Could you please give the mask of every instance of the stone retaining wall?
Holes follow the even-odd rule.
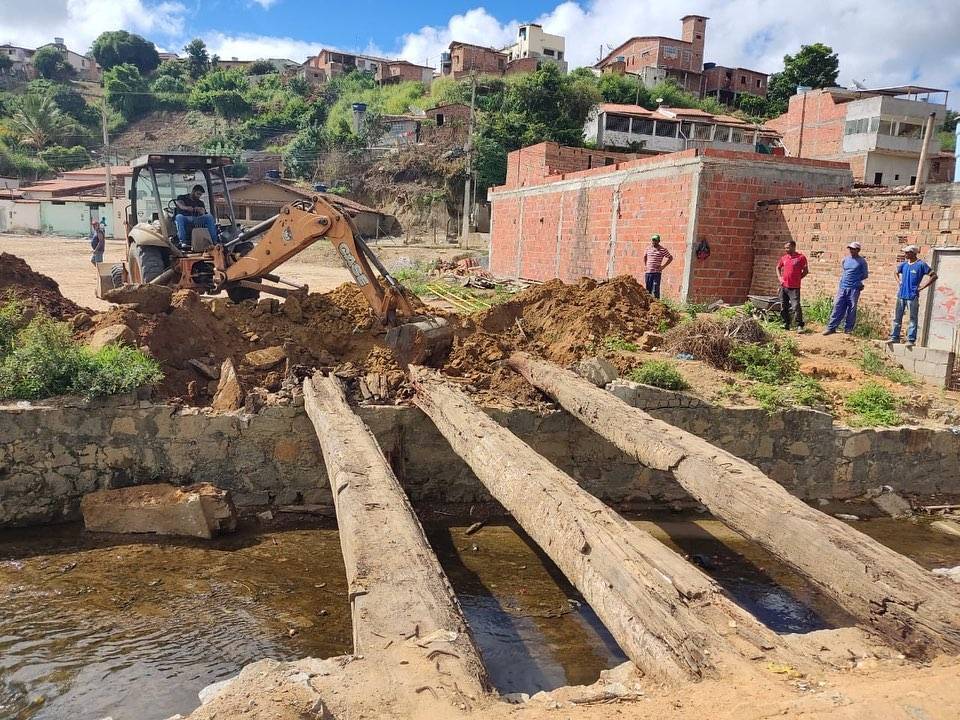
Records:
[[[231,490],[239,507],[302,504],[332,506],[325,469],[313,428],[301,406],[267,407],[257,415],[213,414],[116,398],[99,404],[0,406],[0,527],[76,519],[81,495],[96,489],[159,481],[182,483],[207,481]],[[809,410],[770,414],[758,409],[726,409],[710,406],[681,393],[669,393],[618,380],[611,388],[617,395],[663,419],[691,431],[758,465],[792,492],[805,499],[854,497],[873,487],[889,483],[902,492],[960,494],[960,437],[951,431],[914,428],[856,431],[833,426],[829,416]],[[565,413],[524,410],[491,410],[491,415],[600,498],[620,508],[640,509],[665,505],[690,505],[693,501],[669,474],[644,468]],[[358,411],[373,431],[415,503],[480,503],[492,501],[483,487],[423,413],[412,407],[362,407]]]

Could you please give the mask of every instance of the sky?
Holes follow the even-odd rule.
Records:
[[[512,42],[518,22],[540,22],[546,31],[565,35],[570,67],[593,64],[599,55],[633,35],[679,36],[682,14],[708,15],[705,60],[771,72],[781,69],[783,54],[795,52],[802,45],[821,41],[833,47],[840,57],[839,85],[852,86],[854,80],[875,87],[915,83],[951,90],[950,107],[960,107],[960,0],[587,0],[561,2],[546,0],[486,0],[482,2],[373,2],[366,0],[332,3],[315,0],[0,0],[0,41],[32,47],[62,36],[73,50],[86,51],[98,33],[121,28],[142,34],[163,50],[178,51],[193,37],[202,37],[212,52],[226,58],[286,57],[300,62],[324,46],[438,65],[440,54],[452,39],[499,47]]]

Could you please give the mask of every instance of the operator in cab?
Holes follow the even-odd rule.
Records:
[[[211,240],[215,245],[218,241],[218,231],[214,217],[206,211],[205,205],[201,198],[205,192],[202,185],[196,183],[190,193],[177,196],[175,221],[180,248],[185,251],[191,251],[191,233],[194,228],[206,228],[210,235]]]

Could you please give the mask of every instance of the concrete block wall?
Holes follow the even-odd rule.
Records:
[[[803,283],[803,292],[807,298],[835,293],[840,272],[840,263],[846,254],[846,245],[854,240],[862,243],[862,253],[870,267],[870,275],[859,303],[885,315],[892,314],[898,289],[894,274],[897,263],[903,260],[901,249],[906,243],[921,246],[921,257],[931,263],[931,247],[960,245],[960,205],[946,206],[922,203],[919,195],[894,196],[828,197],[762,203],[757,213],[753,244],[754,268],[751,294],[774,295],[778,286],[775,267],[785,241],[792,239],[809,259],[810,273]]]
[[[953,380],[955,368],[955,353],[948,351],[917,346],[909,347],[904,343],[885,344],[887,355],[896,363],[908,371],[918,376],[926,382],[940,388],[953,387]]]
[[[663,296],[683,300],[744,300],[751,286],[754,225],[759,200],[839,192],[850,186],[851,176],[844,164],[713,150],[693,150],[643,158],[574,173],[546,174],[558,145],[543,144],[511,153],[507,185],[492,189],[491,269],[496,275],[542,280],[558,277],[569,282],[585,276],[603,279],[626,273],[642,277],[645,269],[641,258],[652,234],[657,233],[675,260],[663,278]],[[708,259],[695,260],[695,247],[705,239],[712,250]]]

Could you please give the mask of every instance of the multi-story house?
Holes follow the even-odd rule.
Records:
[[[37,50],[47,47],[53,47],[62,53],[66,62],[75,70],[77,79],[93,82],[99,82],[102,75],[101,69],[92,57],[86,56],[70,50],[66,46],[63,38],[55,37],[53,43],[48,43],[37,48]]]
[[[516,43],[503,49],[509,62],[525,58],[534,58],[540,61],[555,62],[565,73],[567,69],[567,63],[565,59],[565,37],[544,32],[540,24],[528,23],[519,26]]]
[[[712,97],[724,104],[731,105],[735,104],[740,96],[747,94],[766,98],[768,81],[768,74],[746,68],[721,66],[714,63],[705,63],[703,67],[703,76],[702,97]]]
[[[324,83],[335,77],[357,70],[363,72],[367,72],[379,77],[382,65],[391,61],[384,58],[340,52],[336,50],[322,49],[318,54],[307,59],[300,67],[298,75],[314,84]]]
[[[870,90],[829,88],[801,92],[791,97],[788,111],[767,124],[780,132],[788,156],[849,162],[855,179],[864,183],[888,186],[908,185],[915,183],[922,146],[924,127],[928,117],[933,114],[936,128],[944,122],[946,111],[946,91],[915,86],[905,86]],[[952,180],[952,156],[941,155],[938,137],[935,131],[927,140],[930,163],[928,180]]]

